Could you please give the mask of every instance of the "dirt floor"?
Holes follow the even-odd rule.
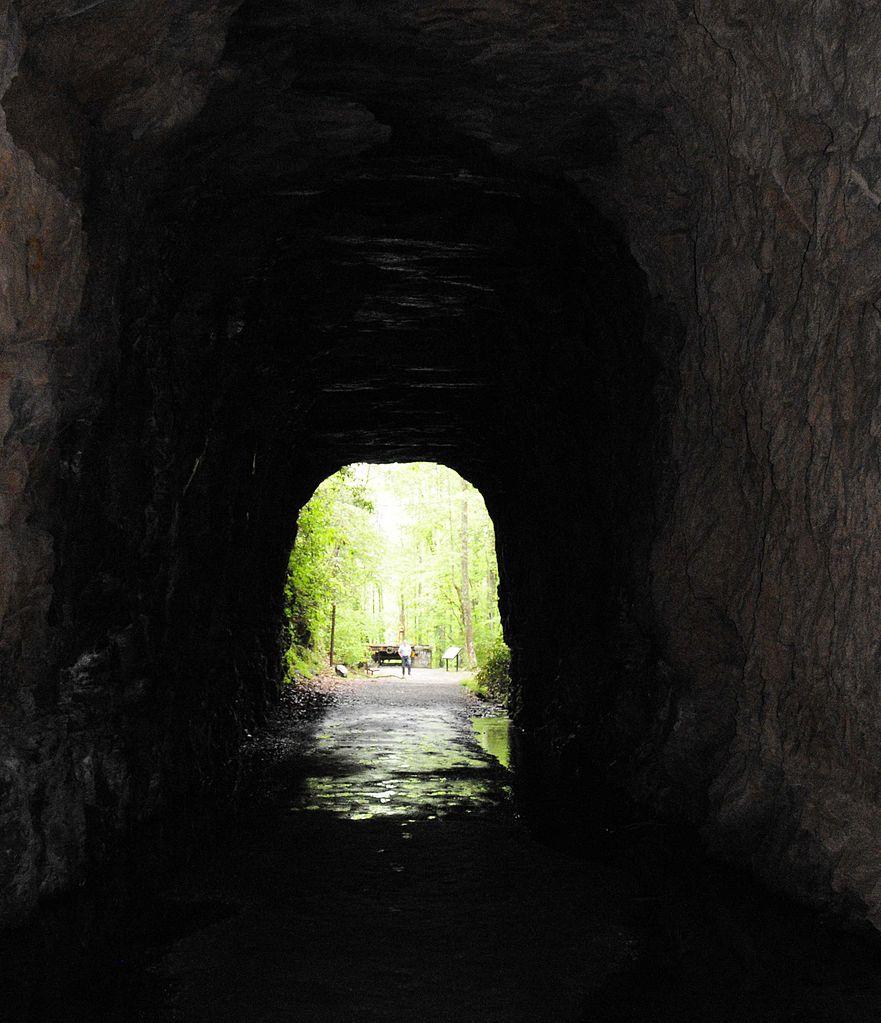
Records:
[[[284,745],[306,757],[288,784],[278,776],[269,814],[251,821],[230,847],[214,855],[209,869],[181,881],[178,898],[232,902],[235,914],[173,944],[155,967],[170,983],[179,1018],[219,1021],[430,1021],[579,1019],[586,987],[626,963],[631,954],[629,938],[607,918],[618,891],[611,873],[550,851],[529,838],[513,816],[508,775],[479,745],[470,721],[471,700],[450,674],[417,669],[411,678],[388,677],[334,686],[334,702],[311,733],[276,736],[282,761]]]
[[[161,894],[173,924],[135,951],[121,953],[88,983],[31,1016],[41,1020],[211,1021],[215,1023],[538,1023],[637,1021],[876,1021],[881,1019],[881,962],[876,943],[835,932],[814,915],[775,900],[747,881],[740,890],[725,871],[660,869],[642,827],[630,826],[607,844],[584,843],[598,855],[575,855],[552,845],[524,825],[512,794],[512,776],[481,744],[471,719],[480,707],[449,674],[416,669],[413,676],[330,683],[291,696],[273,729],[252,743],[255,780],[240,810]],[[484,743],[504,757],[503,722],[481,731]]]

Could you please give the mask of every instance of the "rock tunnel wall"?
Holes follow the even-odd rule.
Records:
[[[35,4],[4,8],[2,168],[2,491],[0,607],[2,915],[10,921],[76,880],[137,822],[234,774],[235,739],[272,699],[278,648],[277,593],[296,508],[322,476],[353,458],[437,457],[480,485],[499,528],[506,618],[522,681],[519,714],[569,766],[597,763],[661,812],[697,823],[716,852],[749,864],[777,885],[878,923],[878,570],[878,86],[874,73],[881,16],[838,4],[646,1],[610,11],[608,5],[434,4],[416,15],[392,5],[380,19],[346,2],[288,10],[143,3],[107,11]],[[403,341],[381,340],[408,298],[377,284],[402,252],[380,240],[391,222],[432,284],[420,367]],[[420,391],[423,417],[409,418],[370,370],[379,344],[394,366],[451,375]],[[564,210],[586,227],[559,260],[535,221],[567,231]],[[291,215],[280,196],[330,193],[332,200]],[[537,626],[553,638],[559,662],[549,666],[528,639]],[[501,278],[477,264],[526,266],[528,247],[538,268]],[[464,282],[493,301],[465,308],[452,291]],[[554,523],[551,546],[536,548],[531,516]],[[424,193],[400,195],[419,176],[437,181],[429,214]],[[513,189],[521,213],[480,213]],[[625,239],[639,272],[616,250],[615,232]],[[567,277],[562,267],[576,249],[584,267]],[[454,341],[437,311],[457,311]],[[522,494],[545,495],[527,512]],[[461,352],[477,365],[465,380]]]

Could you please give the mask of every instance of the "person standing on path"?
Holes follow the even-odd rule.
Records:
[[[401,658],[402,670],[402,678],[406,674],[412,675],[412,648],[405,638],[402,638],[401,642],[398,648],[398,652]]]

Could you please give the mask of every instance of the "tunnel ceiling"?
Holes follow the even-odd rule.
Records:
[[[542,379],[570,337],[608,316],[610,296],[638,308],[643,286],[622,245],[572,182],[591,165],[615,161],[614,131],[608,119],[591,108],[573,119],[555,87],[566,69],[557,41],[542,54],[530,42],[542,26],[507,13],[503,28],[512,41],[503,47],[494,26],[489,68],[474,56],[474,40],[447,16],[420,33],[407,8],[367,16],[356,4],[314,12],[302,7],[243,6],[231,17],[227,47],[204,109],[185,129],[162,142],[153,157],[158,188],[151,215],[171,233],[160,255],[182,296],[206,284],[236,300],[228,315],[254,345],[253,356],[294,386],[272,399],[282,419],[287,401],[301,415],[307,392],[314,411],[307,446],[328,465],[360,458],[437,457],[458,463],[485,457],[487,431],[504,429],[511,389]],[[509,76],[517,69],[518,83],[512,97]]]
[[[560,359],[602,361],[626,329],[636,330],[644,285],[606,225],[566,186],[539,186],[510,177],[474,175],[459,168],[455,172],[418,175],[373,174],[331,183],[317,195],[297,199],[284,224],[277,216],[273,225],[278,243],[253,275],[243,281],[242,334],[256,342],[256,356],[275,366],[298,413],[307,397],[315,413],[309,445],[335,459],[422,457],[476,457],[488,428],[510,429],[511,391],[529,380],[537,398],[544,373],[556,365],[559,387]],[[630,301],[630,313],[609,308],[612,295]],[[572,206],[583,208],[578,227],[572,225]],[[617,336],[602,338],[603,329]]]
[[[689,117],[686,109],[674,113],[676,56],[686,36],[704,31],[684,4],[657,14],[651,5],[488,3],[478,6],[385,4],[372,10],[359,3],[304,4],[142,4],[23,5],[22,24],[29,40],[25,62],[7,100],[11,132],[68,191],[82,185],[88,124],[108,130],[146,166],[155,160],[163,177],[169,138],[177,161],[185,151],[193,176],[181,194],[203,203],[210,193],[226,204],[230,220],[259,235],[260,208],[276,209],[344,174],[427,177],[481,171],[501,158],[509,167],[575,181],[608,213],[625,199],[631,210],[658,170],[645,158],[669,139],[672,119]],[[687,220],[688,174],[682,171],[673,207]],[[391,138],[385,166],[359,167],[357,157],[375,153]],[[640,190],[635,193],[629,178],[632,155],[640,159]]]

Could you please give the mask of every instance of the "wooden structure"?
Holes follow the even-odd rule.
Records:
[[[389,644],[368,644],[367,648],[370,661],[376,665],[382,665],[388,663],[401,663],[401,659],[398,653],[398,643]],[[412,644],[412,667],[430,668],[432,664],[432,646]]]
[[[413,658],[412,662],[414,667],[427,668],[432,668],[432,647],[425,645],[413,645]]]

